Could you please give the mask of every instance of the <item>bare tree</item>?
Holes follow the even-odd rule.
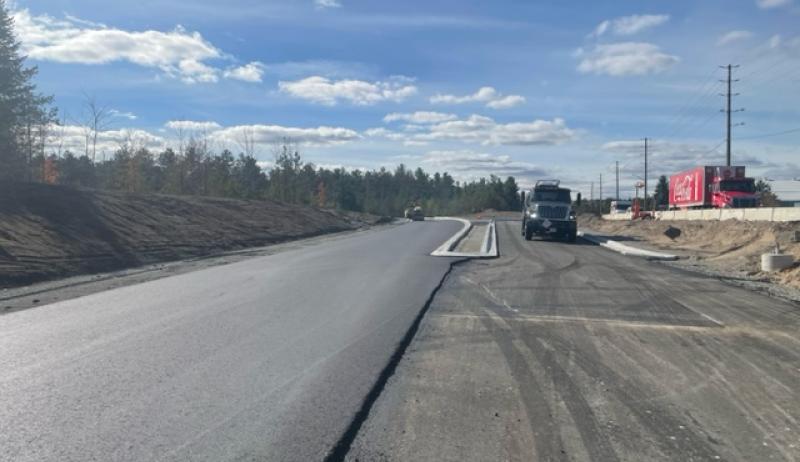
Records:
[[[89,156],[89,146],[91,142],[91,156],[93,164],[96,160],[96,149],[99,133],[108,129],[111,125],[111,121],[113,115],[107,106],[98,105],[96,98],[83,92],[84,98],[84,110],[82,127],[84,127],[85,139],[85,154]]]
[[[66,127],[68,119],[67,113],[65,111],[59,120],[56,121],[50,125],[50,129],[47,135],[46,145],[50,148],[51,154],[59,158],[63,156],[66,142],[67,131]]]
[[[240,134],[237,138],[237,143],[244,154],[249,157],[254,157],[256,148],[255,133],[252,127],[242,127]]]

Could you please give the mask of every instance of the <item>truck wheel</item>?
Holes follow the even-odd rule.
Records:
[[[576,242],[577,236],[577,232],[575,231],[571,231],[567,234],[566,238],[567,242],[573,243]]]
[[[533,234],[533,230],[532,228],[526,227],[524,231],[524,234],[525,240],[529,241],[532,240]]]

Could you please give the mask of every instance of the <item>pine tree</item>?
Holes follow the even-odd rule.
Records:
[[[659,206],[664,206],[668,205],[669,199],[669,183],[665,175],[661,175],[656,185],[655,194],[656,204]]]
[[[49,108],[53,98],[38,94],[32,80],[37,72],[37,67],[25,67],[25,58],[21,53],[20,43],[15,39],[13,19],[10,15],[4,0],[0,0],[0,178],[30,178],[31,169],[29,163],[35,154],[40,154],[44,145],[43,139],[48,125],[55,120],[55,111]]]

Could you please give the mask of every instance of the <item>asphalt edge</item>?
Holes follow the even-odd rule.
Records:
[[[621,242],[606,238],[602,238],[579,229],[577,235],[585,240],[626,256],[642,257],[650,260],[673,261],[680,259],[677,255],[662,253],[638,248],[623,244]]]
[[[407,350],[417,333],[425,315],[429,310],[437,294],[457,264],[470,261],[466,258],[452,261],[447,270],[430,294],[409,328],[398,344],[394,352],[364,399],[360,408],[356,413],[344,432],[336,443],[331,449],[324,459],[325,462],[337,462],[344,461],[360,431],[362,426],[368,419],[372,408],[381,395],[389,380],[395,373]]]

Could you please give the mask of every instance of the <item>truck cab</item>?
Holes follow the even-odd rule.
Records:
[[[576,215],[571,205],[571,191],[566,188],[561,188],[559,180],[539,180],[527,195],[523,206],[522,223],[522,234],[526,240],[531,240],[534,235],[546,237],[560,238],[569,242],[575,242],[577,234],[577,226]]]
[[[718,208],[734,208],[757,207],[759,202],[756,193],[754,179],[742,177],[722,177],[715,175],[713,182],[709,185],[713,207]]]

